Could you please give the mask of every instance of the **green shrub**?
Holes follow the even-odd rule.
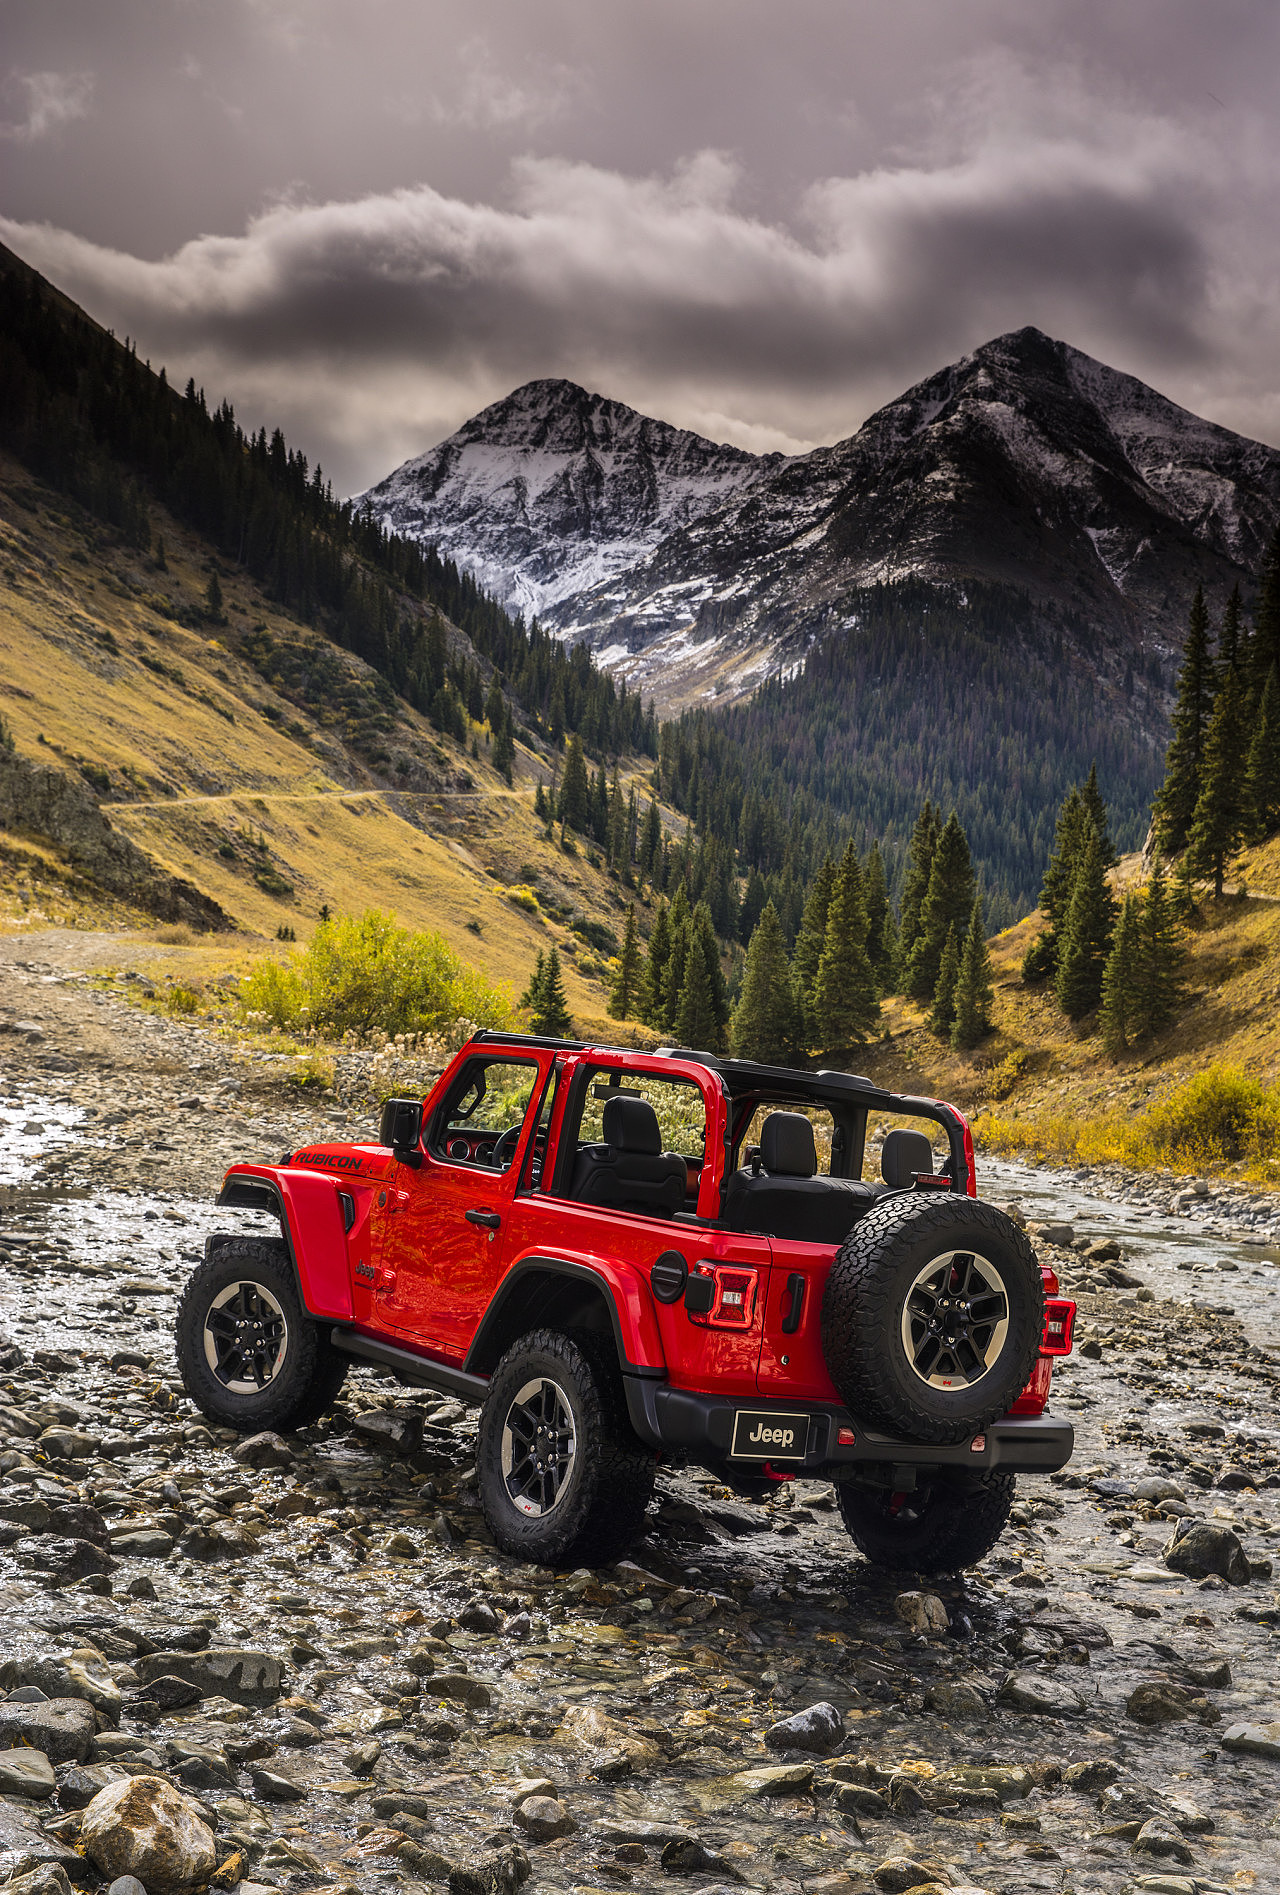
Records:
[[[1269,1088],[1240,1069],[1218,1064],[1194,1076],[1146,1113],[1141,1122],[1142,1137],[1154,1155],[1175,1165],[1194,1166],[1247,1159],[1256,1161],[1280,1158],[1280,1088]]]
[[[313,1029],[336,1040],[349,1032],[363,1038],[376,1030],[388,1037],[412,1033],[447,1033],[460,1018],[488,1028],[508,1025],[513,1011],[509,995],[466,964],[434,931],[412,932],[397,926],[391,916],[372,909],[361,915],[322,920],[305,951],[284,963],[264,961],[242,982],[240,1000],[245,1013],[262,1016],[282,1030]]]
[[[539,901],[536,892],[526,884],[513,884],[505,890],[506,899],[519,908],[526,912],[537,914],[539,910]]]
[[[164,993],[164,1004],[167,1011],[174,1016],[192,1016],[199,1010],[199,994],[192,988],[182,983],[176,983]]]

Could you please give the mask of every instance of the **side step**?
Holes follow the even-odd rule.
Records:
[[[482,1405],[488,1390],[488,1380],[366,1336],[351,1328],[336,1326],[330,1331],[330,1339],[334,1347],[345,1353],[391,1371],[400,1381],[438,1389],[470,1405]]]

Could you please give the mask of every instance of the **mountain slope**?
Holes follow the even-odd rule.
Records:
[[[542,616],[649,555],[669,535],[727,500],[780,462],[781,455],[758,457],[639,414],[565,380],[543,379],[526,384],[477,415],[440,445],[406,463],[358,499],[389,532],[435,546],[443,557],[456,559],[508,611]]]
[[[1237,581],[1248,587],[1280,511],[1280,452],[1199,419],[1132,378],[1030,328],[998,338],[926,380],[874,415],[848,440],[787,462],[726,504],[673,535],[648,558],[550,615],[558,631],[608,651],[610,665],[668,705],[706,695],[733,696],[799,657],[812,641],[855,621],[864,589],[923,579],[958,601],[971,584],[1004,589],[1042,629],[1059,628],[1090,656],[1120,671],[1143,651],[1163,657],[1181,638],[1189,594],[1198,581],[1216,605]]]

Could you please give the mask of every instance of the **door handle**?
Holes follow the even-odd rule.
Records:
[[[781,1328],[784,1334],[794,1334],[799,1328],[804,1306],[806,1286],[806,1277],[801,1273],[795,1272],[788,1276],[786,1288],[788,1299],[786,1310],[781,1323]]]
[[[501,1215],[493,1211],[472,1209],[465,1212],[466,1220],[476,1225],[485,1227],[491,1230],[497,1230],[501,1224]]]

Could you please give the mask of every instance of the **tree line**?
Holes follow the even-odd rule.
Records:
[[[568,649],[539,626],[512,619],[467,575],[435,550],[386,531],[367,510],[336,499],[321,469],[288,445],[281,430],[244,432],[226,400],[212,409],[192,380],[180,397],[148,363],[53,292],[15,258],[0,257],[0,440],[21,462],[143,551],[152,546],[148,502],[157,501],[210,542],[228,563],[249,573],[272,598],[368,662],[410,704],[456,735],[460,708],[476,695],[463,660],[449,660],[441,618],[452,620],[496,673],[533,731],[556,745],[575,730],[594,754],[657,753],[655,711],[597,667],[587,647]]]

